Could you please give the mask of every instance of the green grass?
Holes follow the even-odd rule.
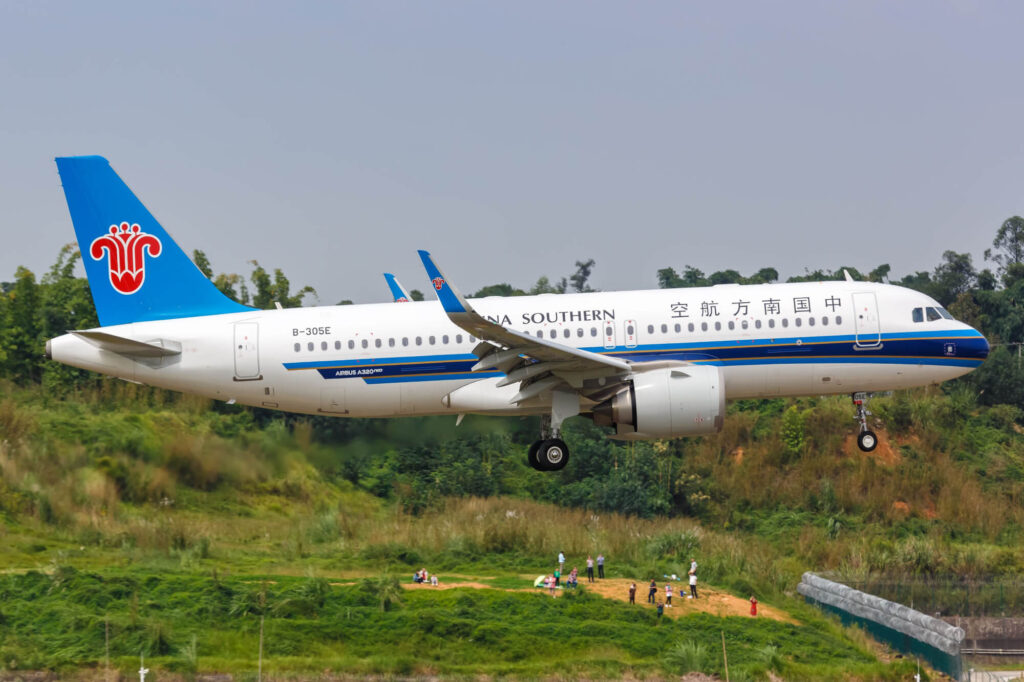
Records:
[[[420,673],[530,677],[539,675],[604,676],[664,674],[675,669],[664,658],[680,641],[692,641],[709,652],[709,670],[716,670],[722,632],[729,647],[730,667],[755,671],[765,668],[764,648],[778,646],[776,666],[791,679],[848,679],[885,679],[903,668],[881,664],[820,616],[798,626],[764,619],[720,618],[699,614],[675,620],[581,591],[554,600],[542,593],[463,589],[405,592],[401,605],[381,610],[376,594],[363,583],[334,586],[315,578],[128,573],[104,576],[59,566],[52,574],[34,572],[0,577],[2,604],[0,658],[8,668],[64,670],[102,665],[105,627],[109,627],[112,660],[127,674],[145,652],[148,664],[155,669],[244,672],[255,670],[260,614],[265,616],[265,670],[296,673],[332,669],[354,674],[398,675]]]

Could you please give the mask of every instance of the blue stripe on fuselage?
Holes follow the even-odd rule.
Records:
[[[634,348],[620,346],[610,349],[601,346],[584,348],[589,351],[636,362],[671,360],[726,366],[818,363],[901,364],[977,367],[988,354],[988,342],[974,329],[923,332],[883,334],[879,344],[872,346],[856,346],[854,335],[834,335],[811,337],[772,338],[640,345]],[[325,379],[362,378],[368,383],[381,383],[482,378],[501,375],[495,371],[472,373],[470,368],[478,361],[474,355],[464,354],[425,355],[385,358],[361,358],[283,363],[287,370],[315,369]]]

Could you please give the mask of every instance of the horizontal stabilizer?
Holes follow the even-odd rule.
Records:
[[[144,342],[126,338],[100,331],[73,331],[69,332],[101,349],[131,357],[140,358],[155,358],[180,355],[181,351],[180,343],[161,339]]]

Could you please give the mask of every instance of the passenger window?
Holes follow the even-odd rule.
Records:
[[[382,339],[378,338],[374,340],[375,347],[377,348],[381,348],[382,344]]]
[[[407,337],[403,337],[401,342],[403,347],[407,347],[409,344],[409,338]]]
[[[941,316],[934,307],[926,307],[925,309],[927,320],[928,322],[935,321],[941,319]]]
[[[734,321],[730,321],[729,320],[728,325],[729,330],[734,330],[735,328],[735,323]]]
[[[571,331],[567,328],[565,328],[563,334],[564,338],[570,338],[571,334]]]
[[[835,324],[837,325],[841,325],[842,321],[842,317],[838,315],[836,316],[835,317]]]
[[[396,343],[394,337],[389,337],[388,342],[389,347],[394,347]]]
[[[822,316],[821,320],[821,324],[824,326],[827,326],[828,324],[828,317],[826,316]]]
[[[716,331],[720,331],[721,329],[721,322],[717,321],[715,323],[715,329]]]
[[[923,322],[923,309],[919,307],[912,310],[912,319],[914,323],[918,323]]]
[[[447,335],[443,335],[442,338],[442,344],[443,344],[447,345],[449,342],[449,336]]]
[[[808,320],[808,325],[810,326],[814,326],[815,324],[815,318],[811,317],[809,317]]]
[[[664,334],[668,332],[668,328],[667,324],[662,324],[661,327],[661,332]]]
[[[802,319],[800,318],[795,318],[795,326],[799,327],[802,326]]]
[[[335,350],[340,350],[341,348],[341,344],[340,340],[336,340],[334,344]]]
[[[418,346],[422,345],[422,337],[417,336],[416,338],[415,336],[415,345]]]
[[[584,332],[583,328],[578,328],[577,331],[577,336],[578,338],[582,338],[584,336]]]
[[[436,343],[436,337],[434,336],[430,336],[429,335],[428,340],[429,345],[435,345]]]
[[[762,325],[762,321],[760,319],[756,319],[758,320],[755,320],[755,326],[757,329],[761,329]]]
[[[678,323],[677,322],[674,326],[674,330],[676,333],[680,333],[681,331],[681,325]]]
[[[591,330],[591,335],[592,337],[596,337],[598,334],[596,327],[592,327]]]
[[[314,344],[313,342],[309,342],[307,346],[309,352],[314,350]]]
[[[772,317],[768,320],[768,324],[769,328],[774,328],[775,326],[775,321]]]
[[[689,332],[693,332],[695,331],[695,327],[694,323],[690,322],[692,323],[688,323],[688,330]]]
[[[654,325],[648,325],[647,330],[648,334],[653,334],[654,332]]]
[[[328,348],[328,344],[326,341],[322,341],[321,344],[321,349],[322,351],[326,351]]]
[[[612,338],[614,333],[613,329],[611,326],[607,326],[605,332],[605,333],[608,338]]]
[[[297,343],[295,343],[294,346],[294,350],[295,352],[299,352],[301,348],[301,344]]]
[[[627,325],[627,333],[629,336],[633,336],[635,332],[634,326],[632,324],[628,324],[630,325]]]
[[[783,318],[781,322],[782,327],[787,328],[788,326],[788,318]]]
[[[543,338],[543,331],[541,330],[537,330],[536,334],[537,338]]]
[[[551,329],[549,335],[551,339],[555,339],[557,336],[557,330],[553,329]]]
[[[746,330],[747,328],[748,330],[748,321],[744,320],[741,323],[742,329]]]
[[[706,332],[707,330],[708,332],[708,323],[706,322],[702,322],[701,325],[701,330]]]
[[[355,341],[350,339],[347,345],[350,350],[354,349],[355,345]]]

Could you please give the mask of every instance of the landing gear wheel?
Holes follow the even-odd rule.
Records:
[[[859,433],[857,440],[858,446],[863,452],[871,452],[877,447],[877,435],[872,431],[866,430]]]
[[[533,469],[542,470],[540,463],[537,458],[537,454],[542,442],[543,441],[535,441],[530,447],[528,451],[528,462]]]
[[[540,443],[537,451],[536,458],[542,470],[551,471],[555,471],[564,468],[568,461],[569,453],[567,446],[562,440],[555,438],[545,440]]]

